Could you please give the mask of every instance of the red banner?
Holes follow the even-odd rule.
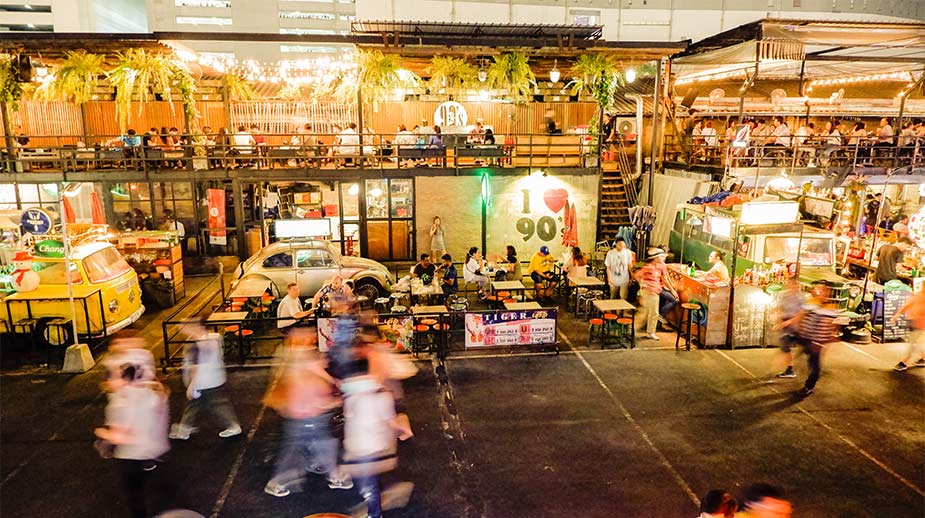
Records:
[[[225,193],[225,189],[207,189],[208,213],[209,243],[216,245],[226,245],[227,241],[225,228],[226,224]]]

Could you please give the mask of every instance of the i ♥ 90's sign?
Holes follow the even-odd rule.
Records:
[[[22,214],[20,222],[24,232],[34,234],[47,234],[51,228],[52,221],[50,216],[44,211],[40,209],[27,209]]]

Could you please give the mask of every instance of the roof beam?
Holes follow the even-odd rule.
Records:
[[[924,57],[880,56],[862,56],[840,55],[816,55],[808,54],[804,57],[806,61],[844,62],[852,62],[859,63],[863,62],[870,63],[922,63],[925,59]]]

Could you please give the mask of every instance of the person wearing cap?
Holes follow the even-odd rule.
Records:
[[[669,291],[674,298],[678,300],[678,295],[668,277],[665,261],[666,253],[660,248],[651,248],[646,252],[645,265],[636,272],[635,276],[640,286],[639,296],[641,308],[645,311],[646,318],[640,322],[645,322],[646,328],[645,338],[656,340],[660,338],[655,334],[659,320],[659,301],[663,289]]]
[[[558,283],[558,279],[556,275],[553,271],[555,260],[550,254],[549,248],[544,245],[539,248],[538,252],[534,254],[530,261],[528,273],[533,281],[535,286],[536,294],[538,300],[550,300],[552,292]]]

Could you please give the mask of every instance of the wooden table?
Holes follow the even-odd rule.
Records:
[[[429,297],[437,295],[442,296],[443,292],[439,285],[436,286],[431,283],[425,284],[419,284],[416,282],[412,282],[411,287],[411,303],[414,304],[414,297]]]
[[[491,288],[493,292],[503,291],[516,292],[520,292],[521,296],[521,301],[525,301],[525,287],[521,281],[515,280],[510,281],[491,281]]]
[[[635,319],[636,307],[624,300],[618,299],[603,299],[593,301],[593,305],[601,314],[608,313],[613,313],[621,311],[631,311],[631,317],[632,321],[630,333],[630,340],[631,348],[635,348]],[[601,338],[602,348],[606,346],[606,338]]]
[[[261,298],[272,283],[266,279],[252,278],[250,279],[242,279],[232,290],[227,297],[228,299],[239,298]]]
[[[421,314],[445,314],[449,312],[445,306],[439,305],[441,306],[412,306],[412,314],[418,315]]]
[[[505,306],[506,309],[511,311],[528,310],[538,310],[543,308],[539,303],[535,302],[522,302],[518,303],[506,303]]]
[[[205,321],[207,324],[236,323],[240,322],[246,319],[249,313],[250,312],[245,311],[231,312],[219,311],[213,313],[207,317]]]

